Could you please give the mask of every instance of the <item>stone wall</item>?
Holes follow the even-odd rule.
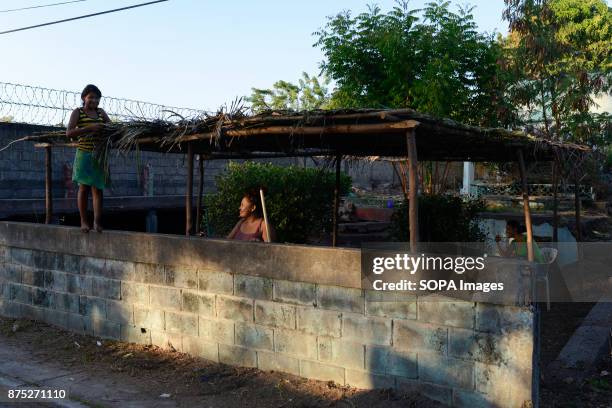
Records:
[[[239,242],[113,231],[83,235],[76,228],[20,223],[0,222],[0,315],[40,320],[72,331],[100,337],[172,348],[217,362],[283,372],[365,388],[395,387],[403,391],[417,391],[453,407],[521,407],[537,394],[537,384],[532,381],[534,370],[534,316],[531,309],[461,301],[431,301],[409,297],[389,299],[379,293],[361,290],[359,250]]]

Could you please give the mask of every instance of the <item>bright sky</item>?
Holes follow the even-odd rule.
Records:
[[[363,1],[357,0],[236,0],[232,1],[186,0],[171,0],[166,3],[0,36],[0,81],[71,90],[81,90],[86,83],[99,85],[103,94],[174,106],[213,110],[238,96],[249,95],[251,87],[267,88],[280,79],[296,82],[302,71],[318,74],[322,53],[312,46],[316,38],[311,34],[326,23],[326,17],[347,9],[357,12],[364,11],[368,4],[377,4],[386,11],[395,4],[394,0]],[[0,14],[0,31],[52,21],[140,3],[147,0],[90,0],[83,2],[53,7]],[[501,17],[503,0],[473,0],[468,3],[476,6],[473,13],[481,31],[506,33],[507,28]],[[63,0],[0,0],[0,10],[54,3]],[[419,8],[429,0],[411,0],[411,8]]]

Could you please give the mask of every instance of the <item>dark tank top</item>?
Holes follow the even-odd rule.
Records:
[[[262,236],[264,235],[261,231],[261,224],[263,223],[263,219],[262,219],[257,229],[258,230],[253,233],[245,233],[241,231],[242,223],[241,223],[235,236],[234,237],[235,240],[250,241],[256,240],[263,241]]]

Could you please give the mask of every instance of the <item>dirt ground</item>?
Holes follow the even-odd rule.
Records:
[[[66,368],[76,367],[98,373],[106,377],[112,376],[119,383],[127,377],[136,378],[150,396],[157,396],[163,393],[169,393],[178,406],[283,408],[292,407],[369,407],[411,407],[426,408],[443,406],[419,395],[408,395],[389,390],[364,391],[320,381],[309,380],[283,373],[265,372],[255,369],[233,367],[210,362],[178,352],[166,351],[154,346],[145,346],[105,340],[98,346],[95,338],[73,334],[45,324],[31,321],[0,318],[0,335],[9,342],[29,351],[34,356],[59,362]]]

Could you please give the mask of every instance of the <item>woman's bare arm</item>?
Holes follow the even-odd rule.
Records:
[[[111,121],[110,117],[107,114],[102,108],[101,110],[102,116],[104,123],[110,123]]]

